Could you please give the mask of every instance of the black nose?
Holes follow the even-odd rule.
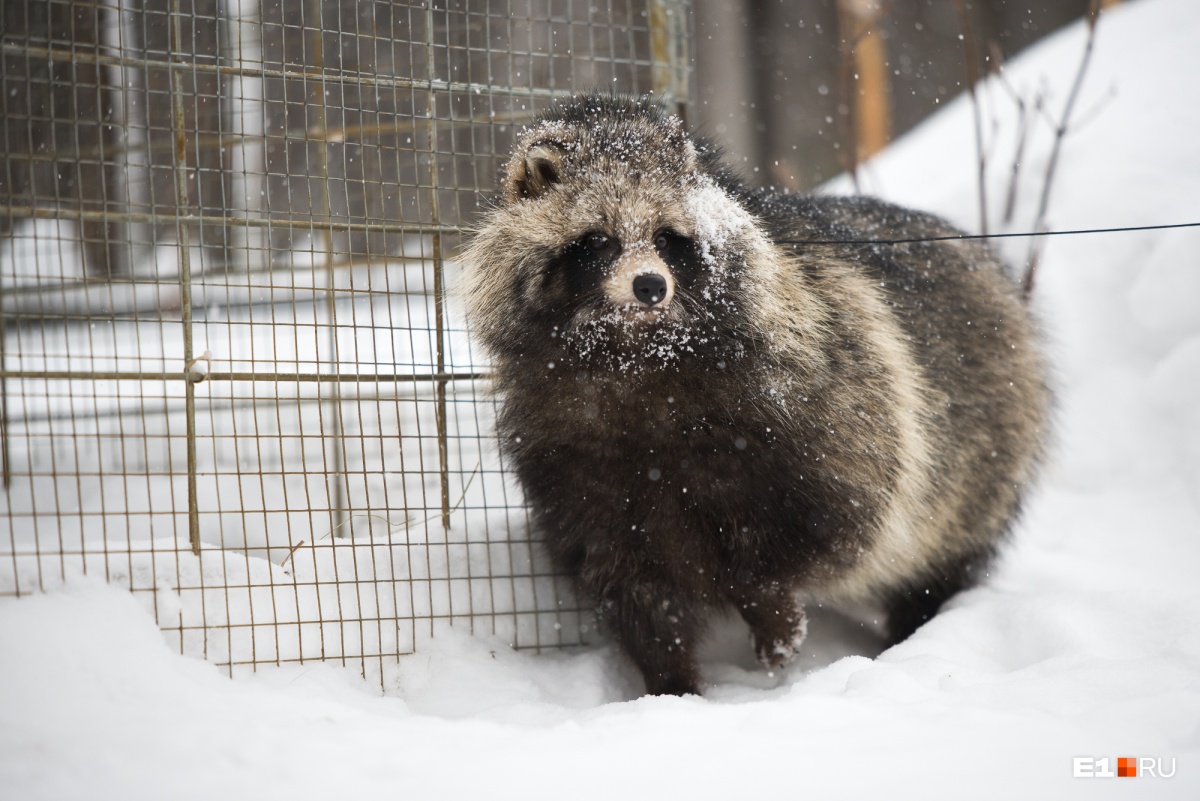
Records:
[[[633,288],[635,296],[642,303],[651,306],[660,302],[664,299],[667,289],[667,281],[660,275],[653,272],[636,276],[633,282]]]

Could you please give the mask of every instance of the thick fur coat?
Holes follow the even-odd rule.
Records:
[[[883,604],[892,641],[904,639],[954,593],[972,583],[1009,528],[1041,455],[1049,396],[1033,323],[1014,283],[984,245],[969,241],[833,244],[955,235],[956,231],[936,218],[869,199],[776,195],[748,189],[721,165],[718,152],[651,101],[591,95],[553,109],[519,136],[500,191],[465,252],[467,301],[475,330],[494,359],[496,387],[503,397],[498,432],[556,565],[594,599],[603,622],[643,672],[650,693],[697,693],[701,686],[694,653],[712,612],[732,604],[750,626],[759,660],[772,668],[791,661],[806,631],[804,602]]]

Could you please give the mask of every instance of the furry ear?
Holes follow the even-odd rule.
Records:
[[[691,139],[685,137],[682,150],[684,162],[684,168],[685,172],[694,172],[698,170],[698,166],[699,160],[696,148]]]
[[[682,172],[695,172],[698,168],[699,159],[695,145],[685,129],[682,121],[678,116],[670,115],[666,119],[671,135],[669,141],[673,151],[678,153],[682,161]]]
[[[545,140],[537,142],[530,146],[523,158],[519,157],[512,162],[506,188],[506,199],[511,202],[524,198],[537,198],[562,179],[565,148],[558,142]]]

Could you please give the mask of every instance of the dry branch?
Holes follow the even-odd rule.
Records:
[[[1094,48],[1097,25],[1101,11],[1101,0],[1089,0],[1087,14],[1087,36],[1083,53],[1069,94],[1061,116],[1055,127],[1055,137],[1045,175],[1037,214],[1033,228],[1033,232],[1040,233],[1047,231],[1046,217],[1062,144],[1069,130],[1072,114],[1088,69]],[[1040,261],[1042,246],[1042,237],[1034,237],[1031,243],[1023,285],[1024,294],[1029,298],[1033,289],[1037,267]]]
[[[988,218],[986,192],[986,174],[987,156],[984,145],[980,103],[977,92],[980,76],[975,43],[966,6],[964,0],[953,0],[959,20],[964,59],[968,80],[968,86],[973,111],[978,172],[977,184],[980,219],[980,233],[986,235],[988,231]]]

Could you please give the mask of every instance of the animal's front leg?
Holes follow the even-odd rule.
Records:
[[[750,628],[758,661],[769,669],[780,668],[790,663],[798,656],[800,647],[807,634],[807,618],[803,608],[791,591],[774,583],[759,585],[752,584],[737,585],[731,595],[731,599]]]
[[[601,598],[600,615],[642,672],[649,695],[699,694],[699,676],[694,652],[704,629],[704,608],[699,604],[681,599],[679,595],[656,585],[645,584],[608,592]]]

